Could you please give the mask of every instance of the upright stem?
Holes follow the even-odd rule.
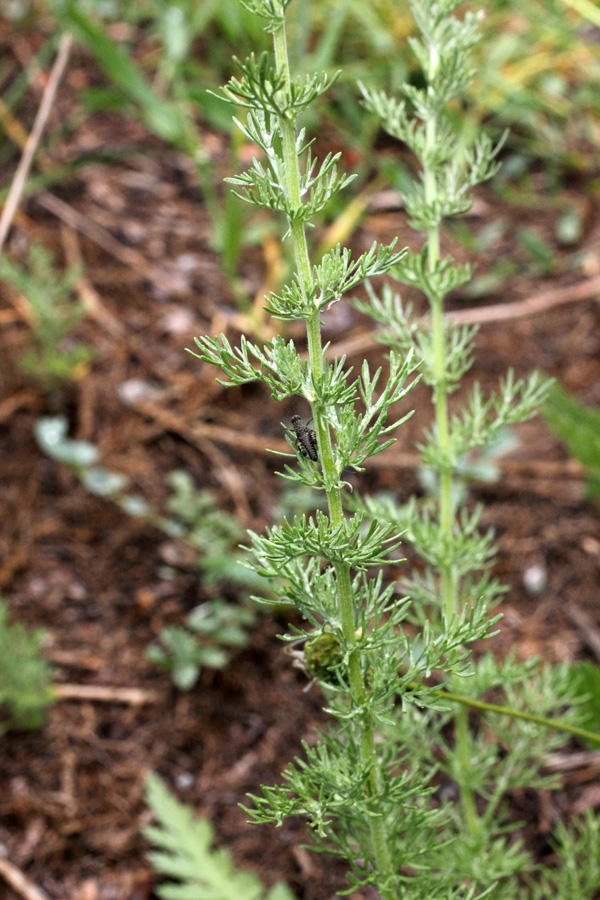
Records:
[[[432,316],[432,337],[434,356],[434,399],[436,427],[441,466],[439,472],[439,526],[443,545],[451,547],[454,520],[453,499],[454,476],[450,463],[450,443],[448,397],[448,384],[446,379],[445,324],[442,294],[430,294],[428,298],[431,306]],[[462,706],[456,714],[456,734],[458,765],[457,779],[459,784],[463,814],[469,835],[475,841],[480,833],[480,825],[469,777],[471,766],[471,738],[468,725],[468,709]],[[451,558],[447,557],[440,562],[440,576],[444,618],[447,623],[460,612],[458,608],[458,585]],[[440,227],[438,223],[428,230],[428,264],[430,271],[434,270],[440,258]],[[437,185],[435,174],[425,162],[424,179],[427,203],[431,203],[436,199]],[[427,159],[436,142],[436,122],[433,117],[427,124]]]
[[[311,404],[331,523],[334,528],[343,524],[344,518],[340,487],[330,430],[324,410],[316,398]],[[300,172],[296,149],[296,117],[289,115],[280,119],[286,197],[292,210],[301,209]],[[373,851],[382,884],[387,885],[380,890],[384,900],[396,900],[396,893],[392,885],[394,871],[384,823],[374,808],[369,824]],[[334,563],[341,626],[346,642],[351,646],[356,640],[356,623],[350,566],[343,562]],[[360,753],[362,762],[370,771],[368,787],[371,794],[376,796],[382,788],[382,776],[376,751],[373,716],[366,711],[361,718]],[[301,218],[290,217],[290,226],[299,283],[303,298],[309,294],[312,282],[312,272],[304,225]],[[320,314],[317,308],[306,320],[310,370],[315,381],[323,377],[325,362],[322,345]],[[354,649],[349,658],[349,679],[352,702],[355,707],[364,707],[367,697],[362,671],[359,651]],[[276,66],[279,73],[284,75],[284,89],[290,91],[290,72],[284,21],[273,35]]]
[[[440,530],[445,543],[450,544],[453,527],[453,510],[452,506],[453,473],[449,463],[450,446],[448,404],[448,386],[446,378],[445,339],[445,327],[443,303],[443,296],[431,293],[428,298],[431,306],[432,318],[434,363],[434,399],[437,436],[440,456],[442,464],[439,474],[440,481],[439,494],[439,518]],[[452,562],[448,559],[441,563],[441,579],[444,614],[447,622],[458,613],[457,606],[456,585],[452,570]],[[439,223],[430,227],[428,231],[428,266],[430,271],[434,270],[440,259],[440,232]],[[426,162],[424,176],[427,203],[433,203],[437,196],[437,184],[435,174]],[[436,138],[436,121],[432,117],[427,124],[427,144],[426,159],[429,150],[435,146]]]

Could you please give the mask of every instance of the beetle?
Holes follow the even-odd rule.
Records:
[[[296,435],[296,446],[301,453],[312,460],[317,462],[318,458],[316,432],[306,426],[300,416],[295,415],[290,419]]]

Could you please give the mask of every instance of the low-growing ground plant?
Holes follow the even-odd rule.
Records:
[[[166,475],[165,481],[170,491],[162,509],[153,507],[144,497],[131,491],[130,478],[99,464],[101,455],[97,446],[89,441],[74,440],[68,437],[69,422],[65,416],[40,417],[34,425],[34,436],[39,447],[48,457],[70,469],[90,493],[98,497],[109,499],[129,515],[144,519],[170,537],[184,542],[197,552],[197,566],[203,573],[205,586],[212,588],[227,582],[249,589],[266,586],[245,564],[247,553],[238,547],[244,532],[236,518],[218,507],[214,493],[197,490],[190,472],[183,470],[174,470]]]
[[[185,626],[175,625],[165,627],[160,632],[157,643],[148,647],[147,656],[150,661],[171,672],[174,683],[180,690],[189,690],[194,686],[203,668],[222,669],[229,663],[232,649],[245,647],[249,640],[249,629],[255,624],[257,613],[256,607],[239,605],[217,598],[205,602],[196,607],[186,618]]]
[[[0,258],[0,279],[10,286],[20,299],[20,307],[31,329],[32,347],[24,352],[19,360],[19,365],[23,372],[38,382],[40,386],[55,396],[67,382],[83,377],[94,354],[90,347],[72,339],[71,333],[84,314],[84,308],[74,295],[74,288],[80,274],[77,268],[71,268],[62,274],[57,268],[52,256],[42,245],[32,244],[29,249],[26,263],[22,264],[10,259],[5,255]]]
[[[55,699],[51,684],[52,669],[42,652],[47,633],[42,629],[29,630],[20,622],[10,624],[8,607],[5,601],[0,599],[0,735],[10,730],[19,731],[34,730],[42,727],[47,709]]]
[[[470,189],[494,173],[500,148],[481,136],[468,146],[458,139],[447,110],[464,92],[471,78],[467,53],[477,38],[478,14],[455,17],[456,0],[414,0],[411,7],[420,35],[410,41],[420,69],[399,100],[365,87],[366,103],[392,135],[407,144],[421,162],[421,172],[405,190],[404,202],[413,227],[426,233],[427,241],[420,254],[375,244],[358,258],[338,245],[315,263],[310,256],[307,228],[327,203],[353,180],[338,171],[339,154],[314,159],[311,141],[297,122],[304,109],[326,91],[335,78],[324,73],[295,78],[290,71],[285,18],[292,0],[249,0],[244,4],[262,18],[273,39],[273,56],[249,57],[225,89],[223,96],[247,114],[238,127],[257,151],[250,169],[230,180],[243,200],[284,215],[297,266],[292,281],[266,301],[269,313],[283,322],[305,323],[309,359],[302,359],[293,341],[278,336],[261,347],[244,337],[233,347],[226,336],[197,338],[198,358],[221,369],[220,382],[231,386],[262,380],[275,400],[304,399],[307,411],[304,419],[294,411],[286,434],[291,450],[282,475],[325,494],[328,511],[291,517],[251,538],[255,570],[302,613],[304,624],[285,637],[303,645],[302,661],[310,677],[320,684],[333,724],[284,771],[280,786],[264,787],[247,811],[252,822],[282,824],[288,815],[306,818],[315,850],[346,859],[350,888],[373,884],[383,899],[513,897],[525,886],[515,878],[533,864],[511,833],[515,827],[504,806],[508,790],[548,784],[538,773],[540,729],[551,724],[543,715],[558,715],[569,699],[564,671],[519,664],[513,654],[500,663],[489,655],[475,661],[469,645],[490,635],[497,618],[489,614],[504,592],[488,573],[494,556],[492,534],[480,532],[481,509],[468,507],[456,474],[471,450],[494,441],[506,426],[531,416],[547,388],[537,375],[522,383],[509,373],[495,396],[486,399],[478,387],[459,411],[450,411],[449,398],[470,366],[474,330],[446,328],[443,298],[469,280],[473,270],[440,255],[441,220],[467,210]],[[434,425],[423,441],[423,462],[436,476],[429,499],[402,507],[360,500],[346,479],[389,443],[405,419],[389,416],[419,376],[433,389]],[[423,290],[431,304],[429,316],[416,322],[389,289],[362,308],[380,320],[392,349],[386,374],[363,364],[358,375],[326,351],[320,330],[328,309],[364,281],[386,273]],[[405,533],[426,562],[423,574],[406,577],[410,598],[384,580],[384,570]],[[485,710],[485,719],[475,732],[466,713],[470,705]],[[591,900],[590,885],[600,882],[600,865],[581,890]],[[492,705],[480,699],[491,690],[508,705]],[[565,740],[545,731],[546,748]],[[596,826],[584,824],[586,838],[593,842]],[[557,728],[576,730],[565,720]]]
[[[247,598],[252,590],[268,588],[267,583],[246,565],[247,553],[238,546],[243,534],[240,524],[232,515],[218,508],[214,494],[196,489],[190,473],[180,469],[169,473],[166,480],[171,491],[163,510],[154,508],[141,496],[131,492],[128,478],[99,464],[100,450],[92,442],[73,440],[68,437],[68,420],[63,416],[38,418],[34,430],[38,446],[47,456],[70,469],[90,493],[113,502],[129,515],[141,518],[167,535],[186,544],[197,553],[196,564],[203,577],[203,587],[210,596],[190,612],[183,625],[173,624],[162,629],[156,642],[148,648],[147,656],[150,661],[171,673],[174,683],[179,689],[188,690],[194,686],[203,668],[220,669],[229,663],[233,651],[247,644],[260,607]],[[227,585],[242,591],[241,603],[231,602],[221,595]]]

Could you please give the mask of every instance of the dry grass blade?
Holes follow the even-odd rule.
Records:
[[[21,198],[33,159],[48,119],[59,84],[68,62],[72,41],[70,34],[64,34],[61,40],[55,62],[49,78],[30,134],[25,146],[0,218],[0,254],[1,254],[15,213]]]

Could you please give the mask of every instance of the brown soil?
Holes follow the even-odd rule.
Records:
[[[145,658],[146,648],[166,623],[177,622],[208,594],[192,558],[181,552],[173,566],[174,545],[164,534],[86,492],[73,474],[43,456],[32,437],[36,418],[57,411],[50,397],[20,374],[15,361],[31,341],[22,302],[12,291],[0,286],[0,433],[0,488],[4,502],[0,538],[0,587],[16,618],[49,631],[48,651],[58,683],[137,688],[150,694],[142,703],[63,699],[52,708],[42,732],[6,736],[0,754],[0,848],[9,860],[50,897],[74,900],[146,900],[154,884],[139,829],[149,820],[143,801],[144,777],[152,769],[209,820],[238,863],[258,872],[268,885],[284,878],[299,898],[324,900],[343,887],[343,867],[302,850],[302,825],[291,822],[280,829],[249,827],[238,804],[262,783],[274,783],[285,765],[324,720],[317,693],[291,665],[278,638],[286,622],[267,613],[260,621],[249,645],[220,673],[205,671],[193,692],[180,694]],[[106,467],[130,476],[136,491],[158,505],[166,498],[165,473],[184,467],[247,527],[263,530],[281,488],[276,459],[265,451],[283,441],[280,422],[306,410],[274,404],[261,386],[226,390],[215,384],[215,372],[185,354],[195,335],[226,332],[236,342],[241,320],[210,244],[210,227],[191,166],[185,159],[157,146],[143,130],[114,116],[92,117],[43,157],[54,165],[100,149],[136,151],[119,165],[90,165],[55,188],[24,201],[11,236],[9,251],[17,257],[28,242],[41,241],[66,262],[82,261],[86,270],[77,290],[88,311],[75,336],[96,350],[91,369],[66,391],[59,408],[69,416],[71,437],[97,443]],[[497,649],[515,648],[522,659],[539,653],[546,661],[598,659],[600,636],[600,518],[584,497],[585,478],[539,418],[515,430],[521,445],[502,461],[500,481],[473,485],[473,496],[486,502],[485,524],[496,528],[500,551],[496,572],[509,587]],[[521,376],[537,367],[556,377],[583,400],[600,406],[600,311],[593,292],[584,300],[482,326],[473,376],[489,389],[509,365]],[[587,209],[586,230],[577,247],[558,253],[555,277],[537,278],[524,266],[493,302],[511,302],[597,277],[600,218],[587,201],[584,184],[563,191]],[[418,388],[409,405],[424,408],[401,433],[399,443],[369,467],[361,486],[397,490],[402,497],[418,487],[413,445],[429,414],[426,393]],[[498,200],[491,190],[480,191],[470,225],[476,230],[502,217],[508,228],[492,255],[521,260],[516,230],[526,223],[553,243],[556,213]],[[523,798],[529,838],[543,840],[556,816],[600,805],[598,784],[591,768],[555,796]],[[381,351],[368,340],[368,322],[340,303],[327,318],[327,337],[339,351],[350,342],[349,362],[358,366],[364,353],[375,362]],[[352,240],[358,248],[400,232],[400,243],[415,241],[398,212],[370,214]],[[269,243],[245,252],[241,264],[244,291],[250,296],[263,294]],[[53,128],[76,103],[77,90],[89,71],[75,58],[54,111]],[[548,580],[538,594],[527,593],[523,576],[534,565],[542,566]],[[219,137],[206,135],[217,170],[225,156]],[[0,879],[0,899],[19,896]],[[141,396],[123,392],[131,384],[144,387]],[[540,175],[536,194],[543,198],[547,187]],[[465,256],[449,237],[447,250]],[[166,562],[176,576],[164,578]],[[576,250],[580,269],[571,268]]]

